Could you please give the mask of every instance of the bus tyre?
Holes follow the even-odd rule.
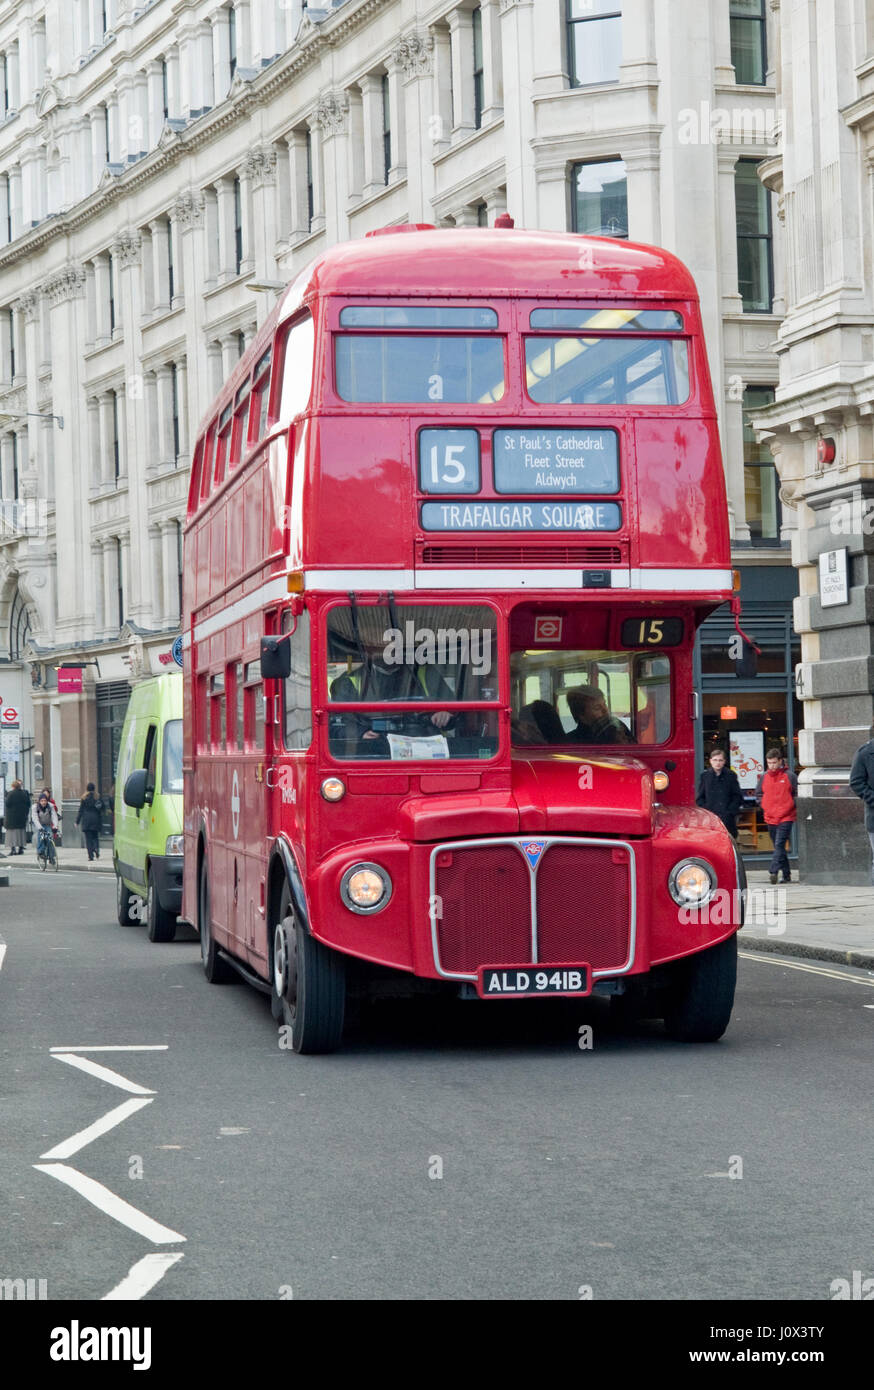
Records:
[[[135,897],[125,885],[121,877],[117,874],[117,919],[119,924],[123,926],[129,926],[135,923],[136,919],[132,911]]]
[[[281,996],[283,1021],[291,1030],[292,1049],[299,1054],[329,1053],[337,1049],[342,1040],[346,994],[344,961],[342,957],[313,938],[295,917],[287,884],[283,890],[279,921],[274,932],[272,977],[274,999]]]
[[[684,1042],[712,1042],[721,1037],[729,1023],[734,1000],[737,965],[737,938],[733,936],[677,965],[678,977],[670,992],[670,1001],[664,1015],[666,1030],[671,1039]]]
[[[175,914],[166,911],[161,905],[159,900],[153,872],[151,867],[148,872],[147,907],[148,937],[150,941],[162,943],[173,941],[176,934],[176,919]]]
[[[232,967],[220,954],[211,932],[210,922],[209,883],[206,861],[201,867],[198,902],[199,928],[202,962],[207,981],[212,984],[226,984],[236,977]]]

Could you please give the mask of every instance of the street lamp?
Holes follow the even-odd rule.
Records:
[[[43,413],[39,412],[10,412],[0,411],[0,428],[26,418],[39,418],[45,420],[49,419],[57,421],[60,430],[64,430],[64,420],[62,416],[47,412]]]

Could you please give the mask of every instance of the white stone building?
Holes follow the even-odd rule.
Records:
[[[777,380],[773,347],[784,306],[782,245],[757,168],[775,155],[774,0],[338,0],[308,9],[297,0],[8,0],[0,5],[0,495],[0,700],[19,700],[26,749],[18,768],[33,785],[44,775],[69,800],[89,777],[107,788],[128,681],[161,665],[179,628],[180,538],[192,437],[215,390],[271,306],[273,295],[251,287],[289,279],[326,245],[396,221],[482,225],[508,209],[518,225],[624,236],[665,245],[689,264],[699,284],[723,434],[734,539],[753,613],[760,598],[774,643],[788,650],[790,512],[781,520],[772,463],[744,426],[744,406],[767,404]],[[719,656],[721,628],[702,649],[705,740],[727,730],[721,687],[737,679]],[[772,683],[773,731],[792,734],[787,654]],[[57,693],[56,668],[62,662],[87,662],[83,695]],[[745,699],[762,704],[758,689],[730,688],[742,723]]]

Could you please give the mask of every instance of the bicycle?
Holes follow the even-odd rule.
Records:
[[[51,862],[54,872],[58,871],[59,865],[57,853],[54,843],[53,832],[43,826],[39,831],[37,846],[37,861],[40,865],[42,872],[46,871],[47,865]]]

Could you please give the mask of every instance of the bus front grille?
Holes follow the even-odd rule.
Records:
[[[544,837],[533,842],[541,849],[531,853],[531,838],[464,842],[433,849],[431,858],[435,962],[442,974],[472,978],[482,965],[545,963],[589,963],[596,974],[619,973],[628,968],[632,959],[635,912],[632,849],[623,843]]]

